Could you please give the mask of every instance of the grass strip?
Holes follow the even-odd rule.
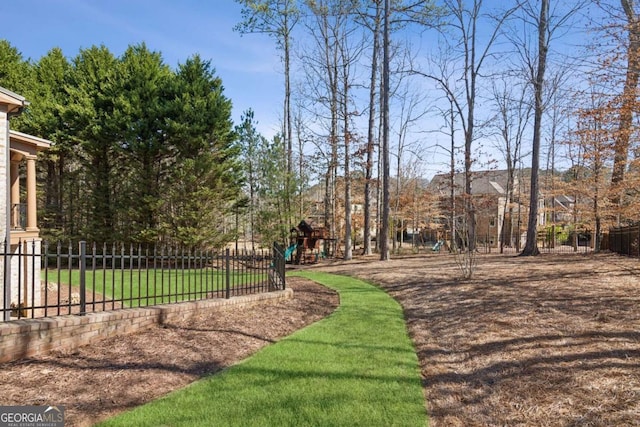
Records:
[[[219,374],[202,379],[189,386],[150,403],[110,419],[99,425],[106,426],[384,426],[426,426],[427,419],[417,357],[407,332],[401,308],[398,303],[381,290],[360,280],[322,273],[306,273],[299,274],[338,291],[340,295],[340,307],[326,318],[260,351],[253,356]]]
[[[100,269],[86,272],[86,281],[87,293],[95,292],[100,293],[104,299],[122,301],[124,306],[130,307],[151,305],[205,298],[211,293],[222,293],[226,288],[226,272],[212,269],[125,269],[105,270]],[[268,279],[266,274],[257,270],[245,273],[231,272],[229,276],[231,288],[239,288],[251,286],[258,287]],[[78,270],[63,270],[46,275],[48,282],[58,282],[63,292],[67,292],[68,285],[78,287],[80,283],[80,274]],[[41,271],[41,279],[45,281],[45,275]]]

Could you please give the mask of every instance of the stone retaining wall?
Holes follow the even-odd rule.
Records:
[[[227,299],[211,299],[148,307],[89,313],[83,316],[70,315],[36,319],[26,319],[0,323],[0,363],[11,361],[42,354],[55,349],[73,349],[111,336],[135,332],[176,319],[188,318],[197,314],[231,305],[251,305],[265,303],[272,303],[291,298],[294,294],[290,288],[280,291],[234,297]]]

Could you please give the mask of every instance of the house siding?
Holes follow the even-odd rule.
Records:
[[[8,182],[7,170],[9,146],[10,141],[9,134],[9,126],[7,110],[7,105],[0,105],[0,196],[1,200],[7,200],[7,180]],[[0,232],[3,237],[6,236],[7,226],[7,214],[6,210],[3,206],[0,210]]]
[[[6,205],[7,195],[7,184],[8,180],[7,173],[7,169],[9,146],[10,141],[9,136],[8,105],[0,105],[0,200],[4,200]],[[3,242],[7,236],[7,211],[5,207],[0,207],[0,238]],[[7,286],[3,286],[4,292],[0,295],[2,299],[0,302],[4,308],[5,301],[11,299],[11,289]],[[6,282],[5,275],[4,266],[0,264],[0,278]],[[10,305],[10,301],[7,301],[6,306]]]

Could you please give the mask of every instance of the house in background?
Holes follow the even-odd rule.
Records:
[[[521,205],[518,210],[517,197],[506,204],[508,196],[507,191],[508,171],[504,170],[493,170],[489,171],[472,171],[471,195],[475,210],[476,228],[476,237],[477,243],[494,247],[498,247],[503,224],[505,225],[506,246],[516,245],[516,239],[523,238],[518,224],[526,224],[527,209]],[[439,208],[441,215],[441,223],[444,229],[440,237],[448,241],[450,240],[451,220],[451,174],[440,174],[433,177],[427,189],[439,198]],[[455,206],[455,216],[460,224],[463,215],[464,197],[464,173],[454,174],[453,187]],[[518,180],[517,175],[514,179],[514,188],[518,188]],[[515,212],[520,212],[520,219],[516,216]]]
[[[569,224],[574,222],[574,216],[575,198],[567,195],[556,195],[558,196],[553,196],[544,201],[548,213],[545,218],[544,226],[548,223],[555,224]]]
[[[9,308],[11,304],[27,306],[40,305],[40,282],[39,278],[40,266],[41,241],[37,224],[36,169],[37,153],[50,148],[51,142],[47,140],[19,132],[10,130],[10,118],[19,115],[29,104],[24,97],[4,88],[0,87],[0,200],[4,200],[6,206],[0,209],[0,238],[5,242],[8,254],[4,258],[11,261],[0,263],[0,274],[3,291],[0,297],[0,305],[4,310],[4,316],[7,321],[10,314]]]

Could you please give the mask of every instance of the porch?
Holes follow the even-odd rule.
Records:
[[[47,149],[52,145],[50,141],[16,131],[10,130],[9,134],[10,138],[10,209],[11,214],[10,223],[10,245],[16,245],[21,241],[39,238],[39,229],[37,225],[36,168],[37,153]]]

